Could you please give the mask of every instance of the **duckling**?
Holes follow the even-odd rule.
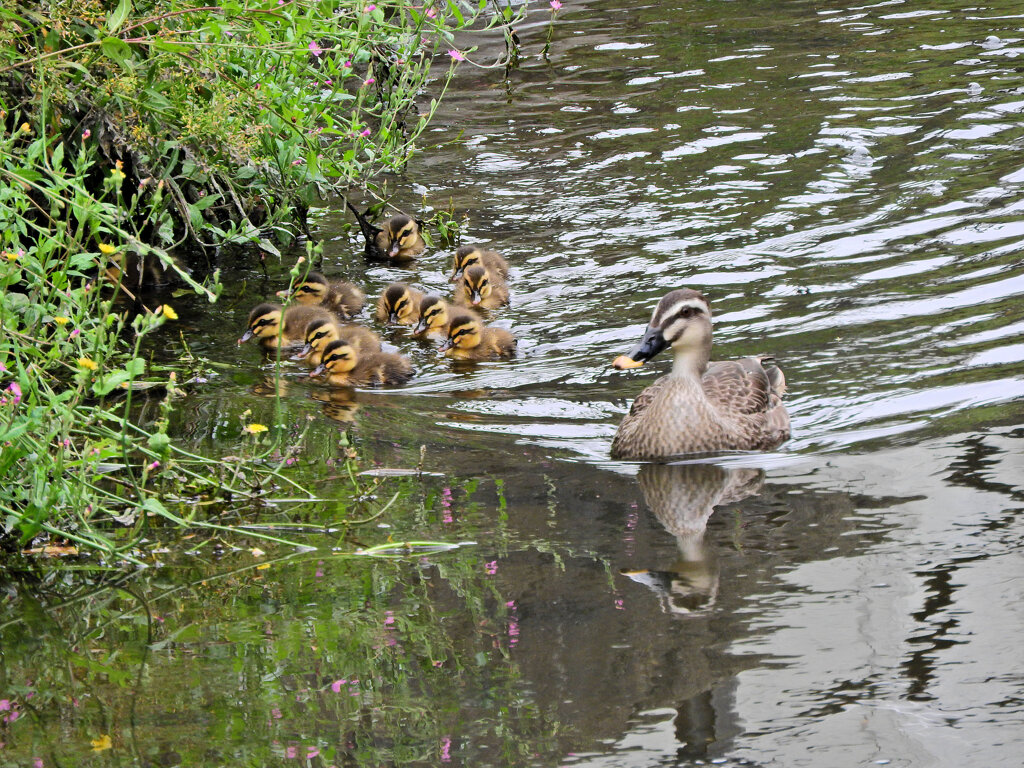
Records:
[[[330,281],[320,272],[309,272],[303,281],[296,284],[292,292],[297,302],[307,305],[318,305],[333,312],[346,320],[361,311],[365,304],[365,295],[356,285],[345,281]],[[278,295],[288,296],[290,291],[281,291]]]
[[[496,274],[506,280],[509,272],[508,262],[498,253],[491,250],[482,249],[476,245],[466,245],[458,248],[455,252],[453,273],[450,282],[455,283],[459,282],[466,268],[478,264],[488,269],[492,274]]]
[[[412,330],[415,335],[438,333],[446,337],[449,323],[448,304],[441,298],[434,295],[426,295],[421,301],[419,311],[419,320]]]
[[[641,341],[628,355],[618,357],[612,364],[619,370],[638,367],[669,345],[675,357],[672,371],[642,391],[619,426],[610,450],[613,459],[662,459],[688,453],[740,450],[768,450],[776,447],[790,437],[790,419],[781,399],[786,389],[785,376],[770,357],[752,357],[731,361],[709,362],[712,345],[711,307],[699,291],[680,289],[668,293],[657,305]]]
[[[323,349],[330,343],[344,337],[361,353],[375,353],[381,351],[381,341],[379,336],[370,329],[354,324],[339,324],[333,320],[320,318],[310,322],[306,327],[304,340],[306,345],[291,359],[304,361],[313,369],[321,363]]]
[[[378,353],[360,354],[347,339],[343,338],[328,344],[324,349],[320,365],[310,372],[309,376],[314,377],[326,373],[326,382],[332,386],[387,385],[406,383],[413,375],[414,371],[408,358],[397,354],[382,352]]]
[[[506,305],[509,300],[509,292],[504,280],[481,265],[473,265],[466,269],[453,297],[454,303],[464,306],[485,309],[493,309]]]
[[[415,324],[419,318],[419,310],[424,294],[404,283],[393,283],[388,285],[378,301],[376,313],[378,320],[385,323],[397,323],[405,325]]]
[[[375,234],[374,241],[376,248],[392,261],[406,261],[423,252],[426,246],[421,234],[422,222],[404,214],[396,214],[385,221],[382,229]]]
[[[501,328],[483,327],[481,322],[476,316],[466,313],[453,315],[449,326],[447,338],[438,351],[453,359],[477,361],[511,357],[515,354],[516,338],[509,332]]]
[[[241,344],[256,336],[263,349],[274,349],[281,345],[285,346],[300,343],[304,340],[304,330],[312,320],[323,319],[329,321],[333,319],[331,313],[321,307],[300,305],[293,305],[285,309],[280,304],[262,303],[253,309],[248,318],[246,331],[237,343]]]
[[[346,199],[346,206],[352,211],[358,222],[365,241],[364,251],[366,258],[377,260],[407,261],[425,250],[425,243],[421,234],[424,225],[422,221],[414,219],[404,214],[397,214],[386,220],[383,229],[371,223],[368,218],[369,208],[362,214]]]

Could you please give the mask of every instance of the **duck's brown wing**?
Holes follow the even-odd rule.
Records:
[[[739,360],[714,362],[710,363],[702,379],[703,388],[709,400],[718,407],[727,412],[747,414],[766,413],[771,403],[772,386],[768,375],[758,358],[744,358]]]
[[[644,389],[635,399],[629,411],[628,417],[633,417],[638,415],[648,407],[657,398],[658,394],[668,381],[668,377],[663,376]]]

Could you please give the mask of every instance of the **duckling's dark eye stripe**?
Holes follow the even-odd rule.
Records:
[[[307,285],[303,284],[296,289],[300,292],[312,293],[316,291],[314,287]]]
[[[468,327],[464,328],[460,328],[449,335],[452,341],[456,340],[460,337],[468,333],[472,333],[472,329]]]
[[[399,233],[396,239],[400,241],[403,240],[410,235],[412,231],[411,228],[407,228]]]

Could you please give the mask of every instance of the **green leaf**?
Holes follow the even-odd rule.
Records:
[[[110,33],[115,33],[121,27],[128,15],[131,9],[131,4],[130,0],[120,0],[116,8],[107,19],[107,28]]]
[[[119,38],[115,37],[105,37],[101,43],[101,50],[105,56],[119,64],[122,68],[130,70],[132,67],[129,61],[132,53],[131,48],[128,44]]]

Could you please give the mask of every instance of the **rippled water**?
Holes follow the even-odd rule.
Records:
[[[421,214],[449,206],[466,219],[464,238],[504,252],[511,264],[512,305],[493,316],[521,339],[518,359],[458,371],[398,330],[388,339],[414,358],[419,373],[410,386],[324,402],[326,393],[296,378],[284,398],[285,420],[313,418],[310,445],[327,446],[346,428],[364,453],[387,465],[410,466],[426,445],[426,468],[474,484],[455,504],[473,504],[434,528],[436,536],[473,541],[512,617],[501,642],[514,673],[502,683],[474,678],[433,695],[448,718],[436,747],[394,764],[642,766],[657,765],[1018,765],[1024,746],[1024,659],[1020,653],[1024,478],[1024,15],[1016,3],[672,3],[647,5],[566,1],[555,26],[549,63],[539,58],[550,16],[537,12],[518,30],[528,58],[511,74],[464,65],[407,175],[392,180],[396,204]],[[704,290],[715,311],[715,357],[773,352],[788,375],[795,438],[773,454],[667,467],[615,463],[606,458],[616,425],[636,394],[665,370],[667,359],[631,373],[613,372],[608,362],[637,340],[657,299],[680,285]],[[247,257],[223,258],[226,300],[213,310],[198,306],[184,330],[192,352],[223,364],[222,373],[183,402],[178,431],[198,447],[226,451],[236,444],[241,409],[272,418],[257,354],[234,346],[250,307],[286,281],[279,267],[266,276]],[[270,586],[260,625],[252,602],[217,632],[196,616],[188,631],[210,675],[223,676],[267,639],[331,613],[345,598]],[[350,218],[333,202],[316,222],[326,272],[355,278],[373,294],[394,278],[444,292],[451,248],[438,244],[408,269],[364,265]],[[255,720],[212,734],[210,765],[244,754],[243,744],[269,738]],[[514,693],[519,754],[511,756],[481,723]],[[311,731],[303,717],[335,717],[313,705],[300,716],[285,714],[283,744],[336,743],[330,727]],[[477,63],[497,59],[501,41],[486,35],[459,41]],[[442,557],[418,566],[433,590],[452,578]],[[211,693],[207,699],[242,718],[246,701]],[[281,572],[281,584],[308,583],[309,567]],[[457,616],[460,601],[438,591],[433,599]],[[175,707],[188,711],[188,694],[174,691]],[[153,661],[170,677],[179,660]]]

